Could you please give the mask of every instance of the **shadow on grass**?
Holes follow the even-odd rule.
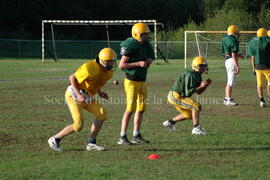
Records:
[[[64,149],[63,151],[68,152],[76,151],[74,152],[79,151],[86,151],[86,149],[84,148],[72,148],[68,149]]]

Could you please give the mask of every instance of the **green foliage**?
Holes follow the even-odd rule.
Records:
[[[175,39],[180,40],[184,40],[184,30],[209,30],[207,31],[215,30],[222,31],[226,30],[228,26],[233,24],[238,25],[239,28],[246,31],[251,30],[256,30],[261,27],[269,28],[269,24],[270,20],[270,11],[269,4],[270,6],[270,1],[260,1],[238,0],[231,0],[225,1],[223,5],[221,1],[208,1],[203,1],[203,5],[202,10],[203,8],[205,18],[201,23],[197,23],[193,20],[191,20],[184,26],[179,28],[171,33],[171,32],[167,33],[168,39],[173,40]],[[256,7],[253,6],[256,4]]]
[[[210,16],[203,24],[204,30],[223,30],[223,31],[227,29],[227,27],[233,24],[238,25],[238,26],[240,29],[241,30],[250,30],[254,23],[252,18],[246,11],[235,9],[237,10],[230,10],[222,9],[213,17],[211,18]]]
[[[202,0],[202,3],[201,10],[205,20],[206,19],[209,17],[210,17],[214,16],[217,12],[221,8],[225,1],[226,0]]]
[[[270,9],[268,5],[268,7],[264,6],[262,6],[260,13],[258,15],[258,23],[260,26],[258,26],[258,30],[261,27],[263,27],[269,29],[270,27]]]

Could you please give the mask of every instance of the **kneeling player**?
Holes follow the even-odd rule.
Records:
[[[208,133],[199,125],[199,117],[201,109],[201,105],[197,102],[191,98],[192,94],[195,93],[200,94],[204,92],[211,83],[210,78],[203,82],[202,79],[201,74],[208,73],[208,67],[206,61],[202,57],[198,56],[193,59],[192,64],[192,70],[182,72],[178,78],[173,85],[169,93],[168,98],[168,102],[174,106],[181,114],[169,120],[163,121],[163,126],[167,128],[171,131],[175,131],[175,122],[182,121],[188,119],[192,119],[193,127],[192,134],[199,135],[205,135]]]
[[[90,136],[87,142],[86,150],[93,150],[101,151],[105,150],[105,148],[96,144],[96,138],[104,122],[107,118],[105,109],[101,105],[97,103],[93,97],[96,93],[103,98],[108,99],[108,95],[99,89],[113,76],[113,70],[116,66],[116,55],[115,51],[110,48],[103,48],[100,52],[97,58],[94,60],[87,62],[77,69],[77,71],[69,76],[69,78],[71,85],[67,89],[65,94],[65,98],[71,113],[73,120],[73,124],[68,125],[58,133],[54,136],[51,137],[48,141],[49,145],[53,150],[57,151],[61,151],[60,145],[60,141],[66,136],[74,132],[82,130],[84,124],[82,110],[83,109],[93,114],[96,118],[92,124]]]

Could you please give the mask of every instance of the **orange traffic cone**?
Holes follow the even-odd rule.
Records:
[[[161,159],[159,158],[161,157],[156,154],[151,154],[146,158],[150,160],[155,159]]]

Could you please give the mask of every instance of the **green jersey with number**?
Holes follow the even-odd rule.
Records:
[[[256,66],[258,64],[270,65],[270,39],[267,37],[255,37],[249,42],[248,49],[248,55],[250,56],[254,56]]]
[[[222,53],[226,54],[224,55],[232,56],[232,53],[237,53],[239,50],[239,43],[238,39],[234,36],[230,35],[226,35],[228,36],[223,37],[221,41],[222,45]]]
[[[196,71],[190,70],[182,72],[178,78],[174,83],[171,89],[171,90],[176,92],[180,94],[181,94],[182,97],[191,97],[194,92],[195,89],[200,86],[202,79],[201,74]]]
[[[141,44],[131,37],[128,38],[120,44],[121,48],[121,55],[124,55],[129,57],[128,63],[138,62],[141,61],[145,61],[149,58],[153,59],[155,58],[153,48],[149,41],[146,41]],[[136,67],[132,68],[129,68],[124,70],[126,74],[126,78],[130,80],[137,81],[144,81],[146,80],[147,72],[147,68],[141,67]]]

